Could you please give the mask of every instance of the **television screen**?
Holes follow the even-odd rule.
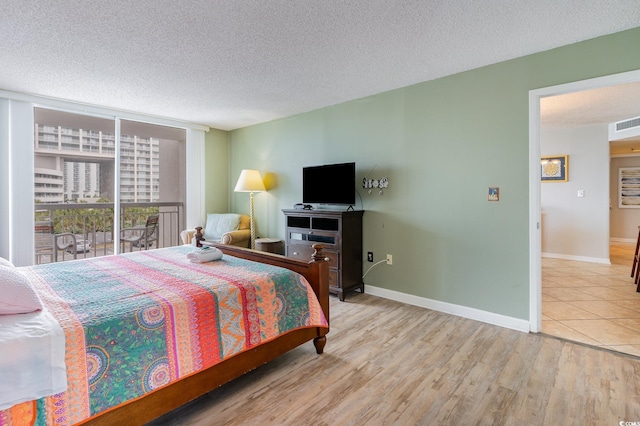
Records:
[[[308,204],[336,204],[355,205],[355,162],[338,164],[324,165],[303,168],[303,203]]]

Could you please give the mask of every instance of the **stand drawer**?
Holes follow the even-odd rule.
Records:
[[[312,247],[306,245],[298,244],[291,244],[287,246],[287,257],[308,261],[311,257],[314,251]],[[328,260],[329,266],[330,268],[337,269],[339,266],[339,253],[332,250],[328,250],[324,249],[323,253]]]
[[[329,272],[329,279],[328,277],[329,286],[338,288],[340,287],[338,270],[330,269]]]
[[[305,244],[312,245],[316,243],[321,243],[325,245],[325,247],[330,246],[338,246],[340,242],[338,233],[329,231],[302,230],[294,229],[289,229],[287,237],[289,244]]]

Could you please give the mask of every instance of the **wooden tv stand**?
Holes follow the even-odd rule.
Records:
[[[359,288],[364,293],[364,284],[362,278],[362,218],[365,211],[343,211],[321,210],[285,209],[284,213],[286,222],[286,256],[298,259],[308,259],[313,251],[311,246],[316,243],[322,243],[324,247],[323,254],[329,259],[329,291],[338,295],[340,300],[344,302],[345,292]]]

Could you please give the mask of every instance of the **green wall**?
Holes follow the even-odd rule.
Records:
[[[529,320],[528,139],[528,96],[530,90],[640,68],[640,28],[631,30],[536,54],[318,110],[230,132],[229,157],[229,186],[231,190],[242,168],[256,168],[268,177],[269,192],[257,194],[255,208],[259,235],[284,238],[284,218],[280,210],[301,201],[301,170],[303,166],[337,162],[356,161],[358,182],[376,165],[371,177],[390,177],[390,186],[382,196],[357,188],[363,201],[356,206],[364,209],[364,252],[373,251],[376,261],[391,253],[395,264],[378,266],[367,275],[364,283],[408,294],[470,307],[525,320]],[[248,195],[230,192],[230,211],[248,212]],[[488,186],[500,186],[500,202],[487,202]],[[212,147],[208,139],[207,156]]]
[[[224,213],[229,211],[229,193],[230,189],[229,176],[229,140],[230,136],[229,132],[215,129],[212,129],[205,134],[205,192],[206,196],[205,203],[205,211],[209,213]]]

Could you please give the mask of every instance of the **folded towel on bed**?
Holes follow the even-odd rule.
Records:
[[[214,247],[209,247],[207,246],[191,252],[187,254],[187,258],[192,262],[197,263],[207,262],[221,259],[223,257],[223,253],[218,249]]]

